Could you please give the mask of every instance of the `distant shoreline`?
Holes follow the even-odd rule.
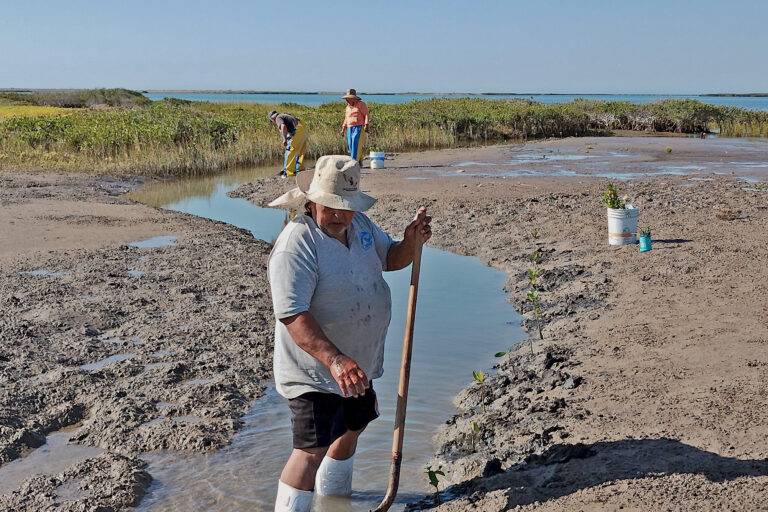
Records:
[[[699,96],[706,97],[768,97],[768,93],[714,93],[712,94],[703,94]]]
[[[581,97],[604,96],[648,96],[683,97],[687,96],[710,97],[768,97],[768,92],[762,93],[691,93],[687,94],[679,93],[672,94],[662,93],[569,93],[563,92],[559,93],[515,92],[482,92],[478,93],[462,92],[357,92],[362,96],[473,96],[577,96]],[[143,94],[243,94],[266,95],[306,95],[319,96],[326,95],[331,96],[344,94],[343,92],[325,91],[273,91],[251,90],[185,90],[181,89],[167,90],[139,90]],[[0,88],[0,93],[10,92],[21,93],[70,91],[87,90],[91,89],[65,88]]]

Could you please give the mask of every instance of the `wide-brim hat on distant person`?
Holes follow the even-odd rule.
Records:
[[[268,115],[269,120],[271,120],[276,117],[278,116],[278,112],[274,110],[273,110],[269,112]]]
[[[278,206],[288,206],[297,204],[303,199],[309,200],[321,205],[331,208],[361,212],[368,210],[377,200],[360,191],[360,167],[358,162],[349,156],[343,155],[330,155],[321,157],[317,160],[314,171],[303,171],[298,173],[296,177],[297,187],[291,190],[269,203],[269,207]]]
[[[361,99],[357,94],[355,89],[348,89],[345,95],[342,96],[342,99],[356,99],[360,100]]]

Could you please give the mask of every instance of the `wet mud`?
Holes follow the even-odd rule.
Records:
[[[266,279],[266,258],[271,246],[232,226],[171,212],[162,212],[176,244],[142,248],[129,243],[107,244],[103,247],[45,251],[3,260],[0,323],[0,464],[5,464],[43,445],[47,434],[76,424],[68,442],[101,448],[108,452],[95,459],[87,459],[60,475],[33,478],[15,494],[0,496],[0,510],[41,510],[55,506],[67,510],[118,510],[138,502],[150,479],[137,455],[141,452],[161,449],[213,451],[229,443],[250,403],[263,393],[264,381],[271,376],[273,318]],[[67,183],[57,187],[57,178],[34,178],[36,186],[24,186],[21,176],[18,183],[2,188],[2,204],[20,204],[40,198],[43,188],[48,199],[59,197],[133,204],[108,192],[129,189],[99,178],[83,179],[82,190]],[[102,220],[87,215],[74,221],[82,237],[99,237]],[[56,497],[62,486],[90,490],[63,501]],[[36,275],[24,273],[41,267],[55,272]],[[82,478],[78,486],[67,482]],[[73,219],[57,220],[69,224]]]

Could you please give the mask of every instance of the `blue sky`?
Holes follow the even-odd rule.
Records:
[[[603,1],[344,1],[179,1],[0,0],[0,87],[56,88],[123,87],[138,89],[230,89],[336,91],[355,86],[359,91],[603,93],[657,93],[768,92],[768,29],[768,2],[689,0]]]

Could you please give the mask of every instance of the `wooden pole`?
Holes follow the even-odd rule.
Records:
[[[400,375],[398,387],[398,396],[394,432],[392,451],[392,457],[388,488],[384,498],[380,504],[373,512],[383,512],[388,510],[394,501],[398,490],[400,473],[408,391],[409,384],[415,315],[423,244],[419,238],[414,251],[404,338],[402,353]],[[425,217],[426,213],[421,213],[418,217],[420,221]]]

